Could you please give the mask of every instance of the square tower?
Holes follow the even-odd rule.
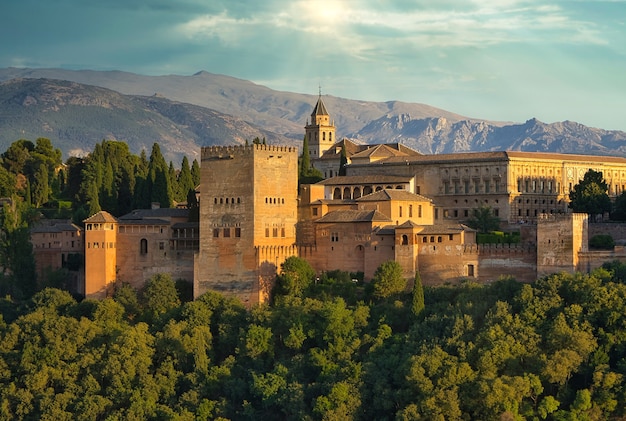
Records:
[[[222,146],[202,148],[201,163],[200,204],[200,247],[195,261],[194,296],[197,297],[209,290],[215,290],[224,294],[237,296],[247,305],[265,301],[271,289],[277,270],[286,258],[296,254],[297,192],[297,173],[298,155],[297,148],[254,144],[249,146]]]

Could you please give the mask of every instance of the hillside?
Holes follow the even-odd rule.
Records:
[[[223,144],[241,144],[257,136],[270,138],[277,143],[289,143],[289,139],[255,127],[235,117],[190,104],[175,102],[157,95],[149,97],[124,95],[108,89],[66,81],[41,79],[14,79],[0,84],[0,149],[4,150],[14,141],[21,138],[34,140],[38,137],[47,137],[68,156],[88,153],[101,139],[127,141],[133,152],[138,154],[143,148],[149,152],[154,141],[160,143],[168,158],[178,163],[183,154],[192,159],[198,157],[200,146]]]
[[[0,81],[13,81],[0,86],[0,148],[20,137],[35,138],[41,136],[50,137],[66,154],[86,150],[105,137],[127,141],[135,152],[158,140],[170,154],[194,156],[202,145],[241,143],[257,136],[267,138],[269,143],[298,144],[317,96],[277,91],[243,80],[202,71],[190,76],[145,76],[119,71],[74,71],[58,69],[0,69]],[[397,102],[371,102],[345,99],[324,95],[324,101],[336,125],[338,138],[347,137],[362,143],[400,142],[425,154],[471,151],[515,150],[626,156],[626,132],[592,128],[570,121],[547,124],[532,118],[523,123],[492,122],[463,116],[423,104]],[[29,105],[27,110],[23,102],[7,102],[7,98],[24,98],[37,96],[51,108]],[[58,83],[63,87],[58,103],[54,103],[56,93],[46,90]],[[39,84],[40,93],[36,93],[32,80],[22,78],[47,78],[46,84]],[[111,104],[114,96],[121,105],[113,107],[99,104]],[[134,104],[131,112],[121,104]],[[83,97],[68,102],[68,96]]]

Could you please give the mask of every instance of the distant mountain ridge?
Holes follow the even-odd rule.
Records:
[[[127,140],[133,151],[149,149],[153,142],[161,143],[162,149],[176,156],[183,154],[194,158],[202,145],[240,144],[257,136],[267,138],[268,143],[299,145],[317,96],[277,91],[243,80],[202,71],[190,76],[145,76],[119,71],[75,71],[59,69],[27,69],[7,68],[0,72],[0,105],[0,147],[5,149],[11,142],[20,138],[50,137],[67,155],[77,151],[91,151],[91,145],[103,139]],[[361,143],[399,142],[426,154],[475,151],[513,150],[626,156],[626,132],[592,128],[570,121],[548,124],[532,118],[522,124],[488,121],[467,117],[426,105],[394,101],[372,102],[344,99],[324,94],[323,99],[336,126],[338,138],[346,137]]]

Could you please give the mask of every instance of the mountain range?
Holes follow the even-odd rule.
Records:
[[[0,150],[4,151],[14,141],[21,138],[33,140],[39,137],[48,137],[66,156],[87,154],[102,139],[126,141],[135,154],[144,149],[149,152],[154,141],[159,143],[166,158],[178,163],[184,154],[191,159],[199,158],[200,146],[242,144],[259,136],[271,144],[300,145],[317,96],[272,90],[248,81],[202,71],[190,76],[147,76],[118,71],[6,68],[0,70]],[[626,132],[592,128],[570,121],[547,124],[532,118],[523,123],[488,121],[467,117],[423,104],[394,101],[376,102],[353,100],[324,95],[323,100],[336,126],[337,138],[349,138],[359,143],[375,143],[398,142],[426,154],[478,151],[513,150],[626,156]]]

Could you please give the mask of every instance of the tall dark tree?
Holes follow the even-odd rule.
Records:
[[[583,178],[579,183],[575,185],[569,195],[570,201],[569,207],[575,212],[586,213],[591,216],[602,214],[611,210],[611,202],[608,193],[608,186],[604,179],[602,172],[589,169],[585,174]]]
[[[310,155],[308,145],[308,136],[305,135],[303,141],[302,151],[299,164],[299,178],[307,177],[311,164]]]
[[[191,173],[194,186],[194,188],[198,186],[200,183],[200,166],[197,160],[195,158],[192,163],[191,169]]]
[[[39,167],[35,172],[33,176],[32,191],[32,202],[35,207],[38,207],[48,202],[49,194],[49,176],[48,167],[42,163]]]
[[[177,181],[180,193],[180,197],[176,200],[182,201],[188,198],[189,191],[196,189],[194,184],[188,159],[186,156],[184,156],[181,164],[181,168],[178,177]]]
[[[481,233],[486,233],[498,230],[500,226],[500,219],[496,216],[494,214],[492,210],[489,206],[481,206],[481,207],[474,209],[471,218],[467,220],[467,225],[477,230]]]
[[[619,221],[626,221],[626,191],[624,191],[618,196],[617,196],[613,205],[613,209],[610,216],[612,220]]]
[[[346,168],[348,164],[347,157],[346,149],[344,144],[344,147],[341,148],[340,161],[338,176],[345,176],[346,174]]]
[[[323,176],[321,172],[312,166],[308,146],[308,141],[305,135],[303,143],[303,149],[299,161],[298,184],[312,184],[317,182],[323,180]]]
[[[134,171],[136,180],[136,184],[134,194],[134,207],[139,209],[144,208],[150,208],[150,186],[148,180],[148,170],[149,164],[145,150],[142,149],[137,163],[136,163]]]
[[[414,316],[419,315],[423,311],[425,307],[425,303],[424,292],[420,274],[416,270],[414,284],[412,294],[412,299],[411,310]]]
[[[0,266],[3,270],[0,274],[0,292],[1,296],[9,295],[16,298],[26,298],[31,296],[37,291],[37,282],[35,270],[35,262],[30,239],[30,233],[28,222],[31,218],[27,215],[29,211],[28,205],[20,201],[15,201],[11,204],[6,204],[0,213]]]
[[[159,203],[160,206],[164,208],[169,208],[172,203],[172,187],[169,181],[169,168],[161,152],[158,144],[154,142],[148,167],[148,176],[147,181],[149,185],[150,197],[150,201],[154,203]]]

